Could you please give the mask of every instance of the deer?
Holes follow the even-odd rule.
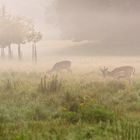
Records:
[[[71,61],[65,60],[66,61],[61,61],[56,63],[56,64],[53,65],[52,69],[47,72],[49,74],[53,73],[54,72],[59,72],[63,70],[65,70],[71,73],[72,73],[71,66]]]
[[[111,77],[115,79],[119,79],[124,78],[129,80],[129,83],[131,83],[131,79],[135,72],[135,68],[131,66],[122,66],[118,67],[114,69],[111,71],[109,71],[107,67],[105,67],[102,69],[100,69],[105,79],[108,75],[108,77]]]

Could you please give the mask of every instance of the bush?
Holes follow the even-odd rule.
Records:
[[[65,118],[67,122],[68,121],[70,123],[77,123],[80,119],[80,114],[79,114],[75,112],[63,112],[61,115],[61,116],[64,120]]]
[[[90,104],[88,105],[80,105],[76,108],[79,108],[75,111],[71,111],[66,108],[66,109],[61,111],[61,115],[57,115],[57,117],[59,116],[61,118],[65,119],[69,122],[71,123],[75,123],[79,121],[85,122],[86,124],[86,122],[91,123],[108,122],[113,122],[115,119],[115,113],[114,113],[111,111],[101,106],[94,104]]]
[[[68,110],[73,112],[77,112],[80,106],[80,98],[77,96],[69,92],[66,92],[62,97],[61,105]]]
[[[83,121],[94,122],[99,123],[100,121],[104,122],[108,122],[108,121],[112,122],[115,118],[115,114],[107,109],[101,106],[97,105],[92,104],[94,105],[89,105],[85,106],[80,109],[80,112],[82,116],[81,117]]]

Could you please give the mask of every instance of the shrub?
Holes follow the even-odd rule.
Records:
[[[63,112],[61,115],[62,118],[66,120],[70,123],[77,123],[80,119],[80,114],[79,114],[75,112]]]
[[[90,122],[97,122],[97,123],[101,121],[105,122],[109,121],[112,122],[115,118],[115,114],[107,109],[101,106],[93,104],[94,105],[87,105],[83,107],[80,109],[80,113],[82,114],[82,120]]]
[[[61,105],[69,111],[74,112],[78,112],[79,109],[81,104],[86,100],[82,99],[84,98],[79,95],[77,95],[67,91],[66,94],[65,92],[63,96],[61,96]]]

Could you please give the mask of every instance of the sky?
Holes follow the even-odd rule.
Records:
[[[81,50],[83,54],[92,54],[90,55],[99,54],[104,54],[104,53],[114,55],[132,54],[133,55],[137,54],[138,56],[140,53],[140,38],[139,40],[140,34],[140,0],[55,0],[56,4],[55,3],[56,15],[52,17],[56,17],[56,21],[53,22],[58,22],[59,27],[61,31],[63,39],[71,39],[77,42],[84,40],[96,42],[92,44],[80,44],[78,50],[74,45],[71,50],[72,54],[77,49],[78,54]],[[67,49],[66,52],[70,53],[70,50]]]
[[[18,15],[25,16],[32,20],[35,24],[37,29],[42,32],[43,32],[44,38],[49,40],[50,39],[57,38],[59,36],[56,30],[55,31],[53,26],[52,28],[49,23],[46,19],[46,12],[47,8],[50,8],[53,0],[0,0],[0,6],[5,5],[7,12],[13,15]]]

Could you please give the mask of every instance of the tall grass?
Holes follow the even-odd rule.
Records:
[[[95,79],[97,80],[87,80],[82,83],[81,77],[74,77],[66,78],[60,75],[54,76],[46,76],[39,73],[30,73],[11,72],[7,73],[0,73],[0,139],[9,140],[35,140],[33,139],[42,140],[47,140],[45,139],[54,140],[88,140],[92,139],[97,140],[136,140],[140,139],[140,118],[139,120],[140,112],[140,96],[139,79],[133,85],[129,86],[126,82],[122,81],[106,81]]]

